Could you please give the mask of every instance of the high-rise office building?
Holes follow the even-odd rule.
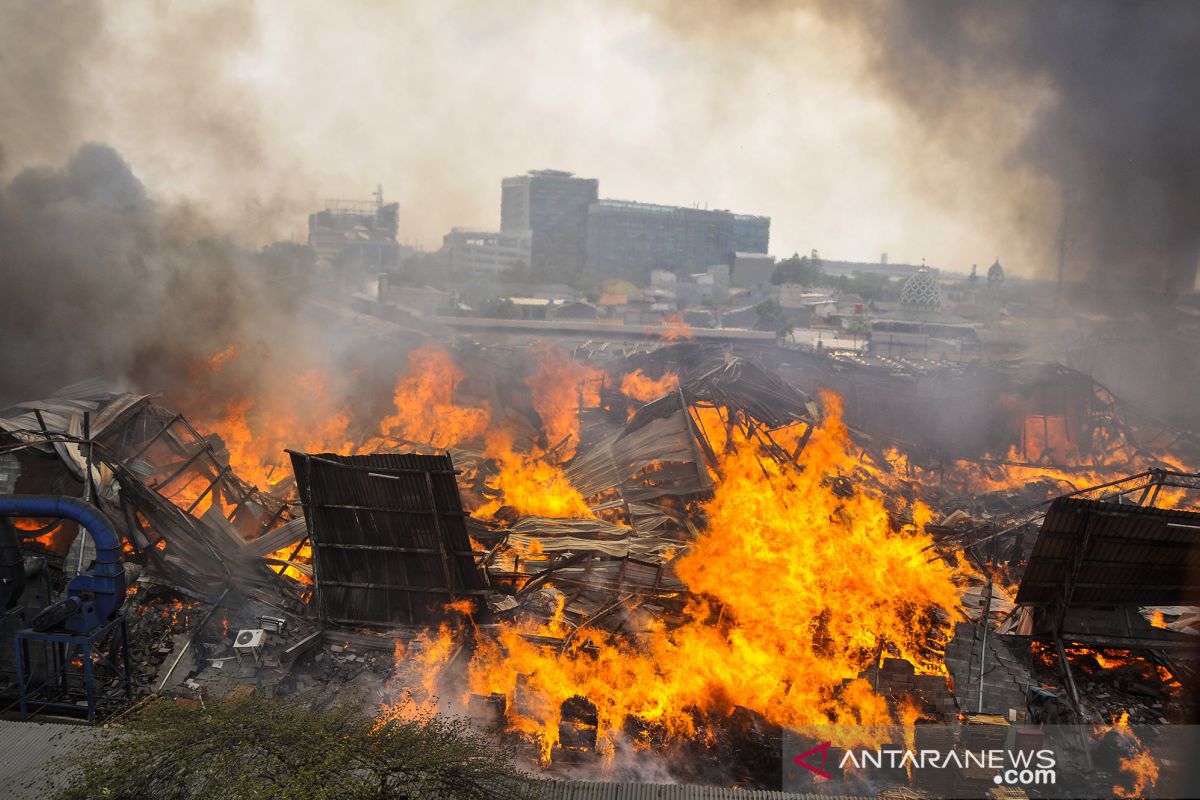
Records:
[[[582,270],[586,263],[588,207],[598,199],[598,180],[575,177],[572,173],[554,170],[536,170],[520,176],[506,178],[502,180],[501,232],[506,233],[530,232],[530,266],[544,274],[559,274]]]
[[[766,217],[736,214],[728,211],[669,206],[606,199],[590,204],[587,229],[587,262],[589,271],[607,275],[642,277],[652,270],[691,271],[727,263],[734,253],[766,253],[768,248],[770,219]]]

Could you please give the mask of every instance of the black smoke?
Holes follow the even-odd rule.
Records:
[[[1200,256],[1200,4],[1188,1],[1040,0],[910,0],[902,2],[828,4],[828,14],[859,29],[877,81],[924,120],[931,135],[964,141],[965,126],[987,126],[993,117],[969,114],[981,96],[1009,97],[1013,87],[1044,86],[1051,94],[1018,150],[1010,155],[1013,169],[1029,167],[1057,182],[1064,205],[1067,279],[1086,279],[1102,287],[1172,294],[1192,289]],[[1019,115],[1028,110],[995,103],[989,113]],[[1005,202],[1004,192],[997,186],[995,202]],[[1030,220],[1030,224],[1054,224],[1058,221]]]
[[[0,187],[0,404],[36,398],[68,384],[94,376],[148,391],[186,386],[198,363],[233,343],[297,340],[294,308],[307,289],[302,248],[276,247],[257,252],[246,251],[212,229],[194,208],[156,204],[119,154],[107,145],[85,144],[60,168],[28,168]]]

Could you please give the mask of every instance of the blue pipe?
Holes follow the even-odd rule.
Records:
[[[85,634],[107,621],[118,610],[125,600],[126,579],[121,554],[121,539],[106,516],[96,507],[75,498],[50,495],[0,495],[0,516],[64,518],[75,521],[91,535],[96,549],[95,567],[93,571],[77,575],[68,584],[67,593],[76,603],[79,611],[66,620],[67,629]]]

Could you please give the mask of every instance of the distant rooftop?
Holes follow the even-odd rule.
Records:
[[[715,213],[728,214],[739,220],[770,220],[765,216],[758,215],[736,214],[727,209],[710,209],[691,206],[674,206],[606,198],[601,198],[595,203],[601,207],[605,208],[624,209],[666,214],[673,214],[681,211],[688,212]]]

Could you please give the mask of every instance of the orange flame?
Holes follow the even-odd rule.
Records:
[[[1147,787],[1155,787],[1159,776],[1159,766],[1129,725],[1129,711],[1122,711],[1121,715],[1113,721],[1111,725],[1097,727],[1097,733],[1103,733],[1113,731],[1128,739],[1134,750],[1133,755],[1119,758],[1120,770],[1132,779],[1132,786],[1117,785],[1112,786],[1114,796],[1124,798],[1144,797]]]
[[[265,488],[289,475],[286,448],[312,452],[343,451],[352,447],[349,412],[339,406],[325,378],[320,371],[313,369],[294,377],[288,385],[250,397],[237,397],[227,402],[221,415],[218,419],[198,420],[200,429],[218,433],[228,450],[230,464],[240,477],[259,487]]]
[[[297,563],[310,564],[312,560],[312,549],[310,544],[304,544],[297,551],[294,545],[287,546],[270,554],[266,558],[282,561],[291,561]],[[269,567],[280,574],[285,575],[307,585],[312,585],[312,578],[290,565],[283,565],[273,564]]]
[[[497,433],[489,437],[486,455],[497,460],[501,469],[495,480],[495,487],[502,494],[476,510],[475,516],[491,517],[503,506],[511,506],[521,515],[533,515],[557,518],[593,518],[594,514],[578,491],[567,479],[560,467],[552,464],[540,453],[522,454],[514,452],[511,441],[507,436]]]
[[[625,375],[622,380],[620,388],[621,392],[631,399],[642,402],[648,402],[678,388],[679,384],[678,375],[672,372],[667,372],[660,378],[656,380],[650,378],[641,370],[639,369]]]
[[[395,673],[389,687],[397,693],[394,702],[381,704],[374,725],[376,731],[392,721],[408,721],[426,719],[435,713],[439,707],[438,690],[438,678],[441,670],[457,651],[458,646],[452,627],[446,623],[442,623],[434,634],[423,632],[416,637],[408,647],[398,638],[394,648]],[[413,675],[417,676],[416,685],[410,685],[408,679]]]
[[[456,405],[454,400],[455,390],[467,375],[454,363],[452,356],[437,344],[429,343],[411,352],[408,358],[408,374],[397,382],[393,397],[395,413],[382,420],[379,431],[386,437],[426,443],[442,449],[483,435],[490,420],[490,410],[485,407],[467,407]]]
[[[47,549],[55,552],[66,549],[66,542],[62,540],[65,529],[61,520],[51,519],[43,522],[32,518],[13,518],[13,524],[17,530],[29,533],[39,533],[36,537],[25,539],[26,542],[36,542]]]
[[[678,315],[667,315],[664,319],[665,328],[661,332],[661,338],[666,341],[671,342],[690,340],[694,337],[691,327]]]
[[[524,381],[531,391],[533,405],[541,420],[548,447],[554,450],[559,461],[569,460],[574,454],[578,443],[580,426],[578,414],[580,409],[600,405],[599,390],[604,377],[604,372],[588,364],[573,360],[559,345],[547,345],[534,348],[539,370]]]
[[[931,541],[913,528],[894,531],[881,499],[860,492],[850,499],[838,498],[822,480],[826,474],[853,466],[836,397],[828,396],[828,419],[803,452],[799,472],[760,457],[751,444],[741,439],[722,458],[720,483],[705,506],[708,529],[676,563],[677,573],[694,595],[682,625],[671,630],[657,622],[638,640],[615,639],[599,629],[580,628],[560,656],[522,637],[539,631],[526,625],[504,625],[493,635],[483,635],[468,671],[471,692],[509,696],[508,724],[537,743],[546,762],[557,743],[562,703],[576,695],[595,703],[598,715],[598,749],[610,754],[626,720],[634,717],[675,737],[696,735],[696,714],[725,714],[740,704],[780,724],[826,723],[882,724],[889,721],[886,701],[855,676],[869,664],[880,642],[929,673],[943,668],[926,650],[927,638],[934,634],[936,609],[953,618],[958,596],[951,569],[940,562],[929,563],[922,549]]]

